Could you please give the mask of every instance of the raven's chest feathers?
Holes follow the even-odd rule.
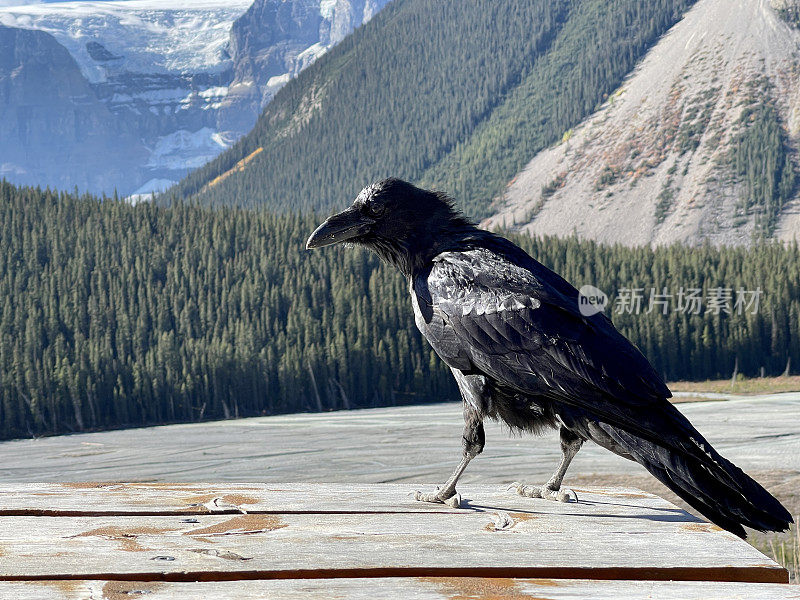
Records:
[[[457,335],[447,316],[434,301],[429,288],[428,279],[432,273],[429,267],[410,280],[410,294],[415,317],[415,322],[419,330],[446,364],[453,369],[469,372],[474,368],[469,356],[467,349]]]

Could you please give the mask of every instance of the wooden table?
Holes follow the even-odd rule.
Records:
[[[566,504],[519,497],[496,486],[466,485],[460,490],[465,501],[459,509],[413,501],[410,485],[276,484],[22,484],[5,486],[0,501],[0,598],[290,598],[294,597],[495,598],[619,598],[651,596],[661,598],[800,598],[800,587],[785,584],[789,577],[784,569],[735,536],[699,520],[658,497],[634,489],[610,488],[577,489],[579,502]]]

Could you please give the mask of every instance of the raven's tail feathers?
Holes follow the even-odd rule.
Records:
[[[665,447],[613,426],[602,424],[602,429],[616,441],[625,451],[665,485],[695,509],[717,525],[743,538],[747,535],[742,525],[761,531],[785,531],[794,520],[783,505],[758,483],[712,448],[704,438],[692,428],[691,441],[696,445],[698,452],[689,453]],[[672,423],[676,430],[674,434],[685,439],[686,431],[676,431],[687,426],[687,422]]]

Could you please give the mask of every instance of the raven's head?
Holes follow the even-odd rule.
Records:
[[[451,201],[443,194],[418,188],[404,181],[392,178],[369,185],[360,192],[351,207],[327,219],[312,234],[306,244],[307,249],[317,248],[345,241],[366,247],[374,251],[382,258],[396,265],[407,275],[444,248],[467,231],[474,232],[475,228],[454,209]]]

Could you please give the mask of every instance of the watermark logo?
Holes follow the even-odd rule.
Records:
[[[600,289],[590,285],[584,285],[580,288],[578,300],[580,313],[584,316],[589,317],[605,310],[608,303],[608,296]]]
[[[657,288],[638,288],[620,287],[611,298],[596,286],[584,285],[580,288],[578,299],[580,313],[587,317],[609,310],[616,314],[642,314],[659,313],[665,315],[675,312],[691,315],[711,314],[716,315],[735,315],[758,314],[764,290],[759,287],[752,289],[725,287],[712,287],[705,289],[698,287],[680,287],[675,290],[671,290],[665,287]]]
[[[758,313],[763,292],[760,287],[753,290],[724,287],[713,287],[706,290],[696,287],[681,287],[676,290],[671,290],[665,287],[657,288],[620,288],[615,296],[614,314],[647,314],[655,312],[665,315],[672,312],[694,315],[705,313],[716,315],[741,315]]]

